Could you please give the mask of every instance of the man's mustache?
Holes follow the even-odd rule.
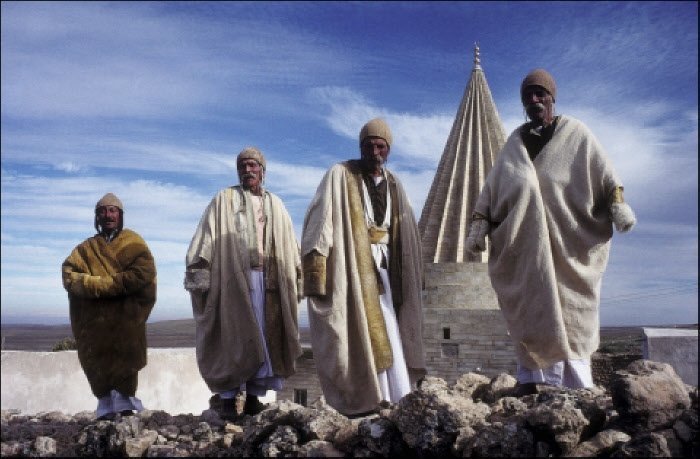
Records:
[[[529,104],[526,106],[526,110],[529,111],[534,109],[538,111],[543,111],[546,109],[545,108],[544,104],[537,102],[539,103],[533,103]]]

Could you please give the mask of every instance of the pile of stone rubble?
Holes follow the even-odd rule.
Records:
[[[217,457],[395,457],[443,458],[448,457],[698,457],[698,388],[684,384],[668,364],[639,359],[613,375],[609,392],[599,387],[588,390],[542,388],[538,394],[512,397],[515,379],[505,373],[491,379],[476,373],[464,374],[452,387],[437,377],[427,377],[419,388],[394,405],[387,404],[378,413],[363,418],[349,419],[319,400],[307,408],[285,400],[276,402],[256,416],[242,416],[234,422],[221,420],[212,409],[198,415],[171,415],[162,411],[148,411],[110,421],[96,421],[92,411],[69,416],[56,412],[28,416],[9,411],[2,411],[2,457],[44,456]]]

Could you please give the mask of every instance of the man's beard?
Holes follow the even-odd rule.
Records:
[[[381,156],[367,155],[362,158],[364,162],[368,169],[376,168],[383,169],[387,161]]]
[[[263,178],[262,176],[258,177],[256,174],[252,173],[248,173],[239,176],[239,181],[241,185],[244,189],[249,189],[253,187],[248,183],[247,179],[259,179],[257,184],[258,186],[262,186],[263,182]]]
[[[544,104],[537,102],[539,103],[534,103],[526,105],[526,110],[528,114],[531,113],[539,113],[545,111],[546,108]]]

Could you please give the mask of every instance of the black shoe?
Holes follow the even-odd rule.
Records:
[[[221,406],[221,399],[219,394],[214,394],[209,400],[209,408],[215,410],[215,411],[219,411]]]
[[[515,387],[514,386],[513,396],[518,397],[518,398],[523,396],[536,394],[539,392],[536,383],[517,383]]]
[[[115,419],[116,415],[116,413],[112,412],[110,412],[96,418],[97,421],[101,421],[105,420],[108,421],[112,421]]]
[[[236,408],[236,397],[232,398],[219,398],[219,403],[218,408],[214,408],[218,413],[220,418],[224,420],[230,421],[234,421],[238,418],[238,414]]]
[[[361,418],[377,414],[379,413],[379,408],[378,408],[364,412],[352,414],[345,416],[349,419],[354,419]]]
[[[264,410],[268,406],[260,402],[257,396],[247,394],[245,402],[243,411],[244,413],[252,416],[258,414]]]
[[[122,417],[131,416],[132,416],[136,413],[132,410],[123,410],[119,413]]]

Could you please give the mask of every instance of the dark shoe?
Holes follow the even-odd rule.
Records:
[[[110,412],[96,418],[97,421],[101,421],[105,420],[108,421],[112,421],[115,419],[116,415],[116,413],[112,412]]]
[[[268,406],[260,402],[257,396],[247,394],[245,402],[243,411],[244,413],[252,416],[258,414],[264,410]]]
[[[236,398],[219,398],[220,402],[218,408],[214,408],[218,413],[220,418],[224,420],[230,421],[234,421],[238,418],[238,414],[236,408]]]
[[[349,419],[354,419],[361,418],[377,414],[379,413],[379,408],[371,410],[365,412],[348,415],[346,417]]]
[[[209,400],[209,408],[215,410],[215,411],[219,411],[221,406],[221,399],[219,394],[214,394]]]
[[[123,410],[119,413],[122,417],[131,416],[132,416],[136,413],[132,410]]]
[[[526,383],[522,384],[518,382],[514,388],[513,396],[518,398],[523,396],[537,394],[538,392],[537,383]]]

